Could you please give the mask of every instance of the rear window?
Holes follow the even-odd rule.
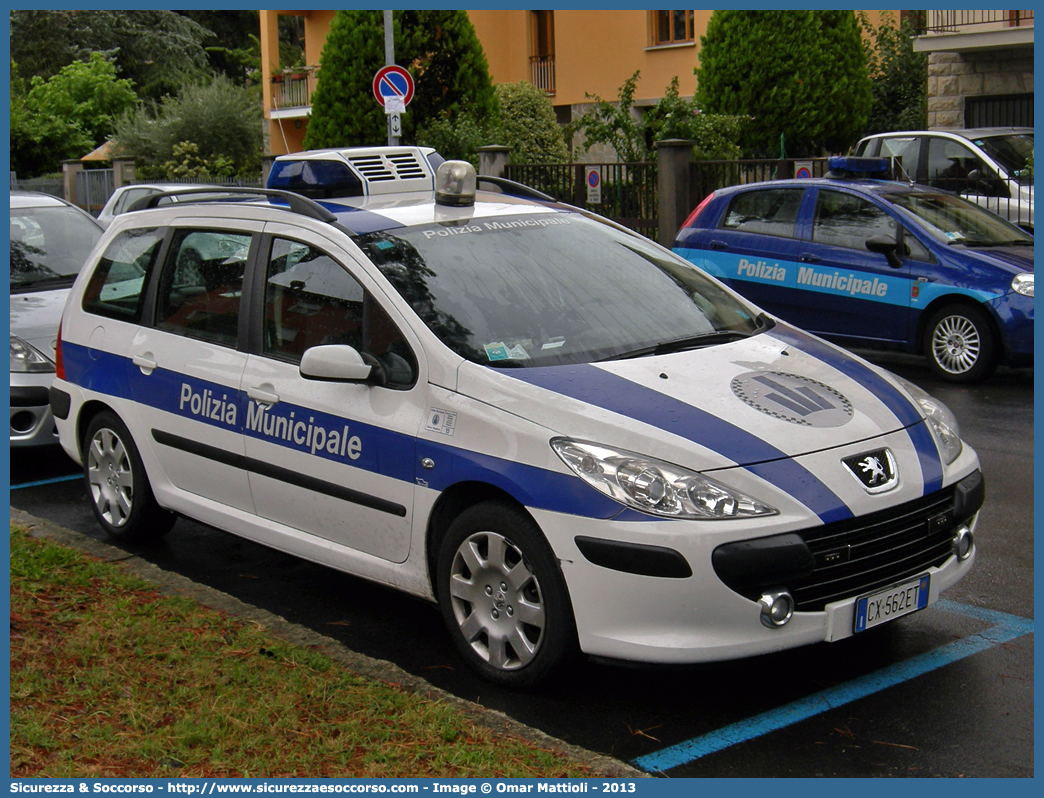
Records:
[[[786,237],[794,237],[796,222],[803,195],[805,189],[770,189],[740,193],[733,199],[722,223],[723,228],[746,232]]]
[[[321,160],[287,160],[274,163],[267,182],[268,188],[291,191],[315,199],[323,199],[364,196],[364,190],[361,181],[344,162]]]

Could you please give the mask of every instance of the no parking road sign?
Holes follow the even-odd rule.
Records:
[[[388,114],[401,113],[413,98],[414,92],[414,81],[407,70],[397,65],[390,65],[382,68],[376,73],[373,82],[373,92],[376,98]]]

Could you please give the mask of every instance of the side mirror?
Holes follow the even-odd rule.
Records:
[[[866,239],[865,244],[866,249],[872,252],[884,254],[890,266],[897,269],[902,267],[902,263],[898,255],[898,242],[894,239],[884,235],[877,235]]]
[[[369,382],[374,375],[375,370],[372,364],[365,361],[364,356],[351,346],[338,344],[314,346],[306,350],[301,359],[299,370],[302,377],[315,380],[349,382]]]

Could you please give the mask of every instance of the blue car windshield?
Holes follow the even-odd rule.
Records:
[[[906,210],[918,219],[921,228],[938,240],[946,244],[978,247],[1032,245],[1034,240],[1032,236],[998,216],[966,200],[951,194],[911,192],[882,193],[882,198]]]
[[[357,243],[425,323],[453,351],[472,362],[499,367],[523,367],[581,363],[648,352],[654,354],[671,345],[700,346],[722,343],[759,332],[763,327],[755,311],[688,262],[642,238],[578,214],[538,213],[473,219],[465,223],[428,224],[356,236]]]

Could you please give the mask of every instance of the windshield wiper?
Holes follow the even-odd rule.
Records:
[[[655,345],[649,346],[603,358],[597,362],[636,358],[653,355],[661,355],[684,350],[706,347],[745,339],[765,331],[773,326],[774,322],[764,314],[757,316],[758,327],[749,332],[733,330],[720,330],[661,342]]]
[[[77,276],[74,274],[40,278],[35,280],[29,280],[16,282],[11,284],[11,290],[14,292],[37,289],[47,287],[60,287],[71,286]]]

